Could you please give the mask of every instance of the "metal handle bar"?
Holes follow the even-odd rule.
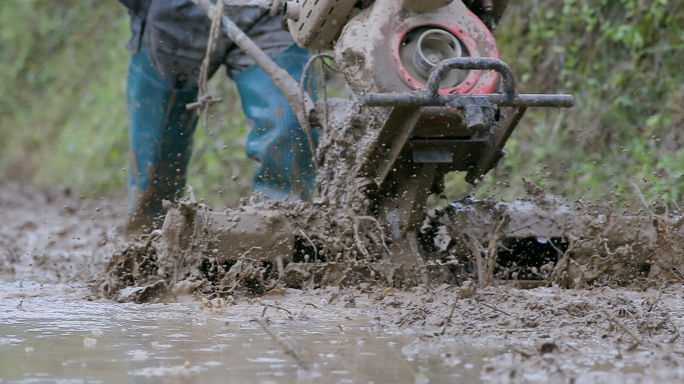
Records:
[[[435,97],[431,97],[422,92],[408,92],[399,94],[381,93],[367,93],[362,96],[363,103],[367,106],[372,107],[421,107],[434,106],[438,107],[451,106],[460,106],[460,102],[467,104],[483,105],[485,101],[503,107],[544,107],[571,108],[574,103],[574,99],[572,95],[564,94],[518,94],[511,102],[504,102],[505,96],[500,94],[484,94],[480,95],[458,94],[440,94]]]
[[[396,94],[384,93],[369,93],[362,96],[364,104],[368,106],[404,107],[437,106],[462,106],[466,104],[485,105],[489,103],[500,106],[523,107],[546,107],[569,108],[574,105],[574,99],[572,95],[564,94],[516,94],[514,76],[509,66],[501,60],[490,58],[481,58],[465,57],[444,60],[435,67],[430,74],[426,90]],[[495,70],[502,76],[503,93],[498,94],[438,94],[439,84],[451,69],[478,70]]]
[[[505,97],[501,102],[508,103],[512,102],[515,97],[515,82],[513,73],[508,65],[504,62],[498,59],[477,57],[460,57],[445,60],[439,63],[430,73],[426,90],[429,96],[434,97],[438,96],[439,84],[447,75],[452,69],[473,70],[494,70],[502,76],[503,94]]]

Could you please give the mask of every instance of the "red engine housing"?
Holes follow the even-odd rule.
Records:
[[[495,40],[489,30],[480,19],[476,16],[459,0],[436,10],[424,12],[414,12],[403,9],[400,2],[395,0],[376,0],[372,6],[358,15],[345,26],[335,46],[335,58],[347,81],[355,92],[387,92],[391,93],[412,91],[426,86],[425,82],[415,78],[410,74],[400,56],[400,51],[406,34],[417,28],[426,27],[436,27],[450,32],[460,40],[468,56],[498,58],[498,51]],[[440,89],[440,93],[489,93],[494,91],[497,85],[498,73],[491,71],[472,70],[462,82],[453,87]]]

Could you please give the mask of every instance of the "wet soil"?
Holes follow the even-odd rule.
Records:
[[[4,279],[17,280],[31,279],[46,283],[75,282],[84,283],[106,267],[107,261],[118,247],[123,237],[123,225],[126,213],[124,201],[89,197],[73,196],[68,188],[54,189],[47,189],[0,181],[0,274]]]
[[[180,303],[156,304],[140,304],[84,301],[57,296],[2,300],[7,307],[0,314],[0,377],[5,382],[68,382],[87,381],[121,382],[127,376],[129,382],[199,383],[216,381],[277,383],[334,381],[344,383],[386,382],[390,380],[400,383],[425,382],[447,382],[459,379],[476,382],[487,355],[486,351],[469,346],[454,338],[446,338],[439,343],[421,351],[415,334],[378,331],[363,313],[370,303],[360,298],[357,309],[349,309],[341,305],[322,305],[322,297],[292,292],[285,297],[265,297],[258,300],[244,300],[220,310],[208,310],[191,297]],[[269,329],[291,342],[296,342],[309,369],[305,371],[273,341],[253,318],[268,319]],[[315,299],[318,305],[308,302]]]
[[[237,291],[221,300],[196,291],[155,304],[117,303],[95,296],[91,288],[96,276],[101,275],[113,255],[123,247],[121,229],[126,214],[123,202],[65,196],[64,191],[48,191],[2,182],[0,194],[0,378],[7,381],[57,382],[63,378],[85,381],[127,377],[134,382],[202,382],[213,377],[238,377],[269,382],[315,382],[323,378],[337,382],[450,382],[544,383],[549,382],[682,382],[684,378],[684,342],[679,333],[684,325],[684,290],[676,279],[666,283],[641,278],[624,287],[607,283],[579,289],[552,287],[521,289],[513,283],[480,288],[470,280],[460,286],[445,284],[419,285],[404,289],[361,283],[352,286],[303,289],[276,287],[258,296]],[[290,348],[298,349],[308,370],[302,373],[301,364],[280,345],[283,339]],[[246,358],[255,359],[254,369],[245,371]],[[256,320],[266,320],[265,330]]]

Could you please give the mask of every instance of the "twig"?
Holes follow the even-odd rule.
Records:
[[[645,209],[648,213],[648,214],[652,216],[653,214],[645,200],[643,195],[636,183],[634,181],[630,181],[630,183],[637,195],[640,199],[645,208]]]
[[[419,306],[420,307],[415,308],[412,312],[403,319],[398,326],[398,328],[401,328],[410,318],[412,316],[419,310],[422,309],[424,309],[425,303],[424,303]]]
[[[611,321],[619,328],[630,336],[637,344],[641,344],[643,341],[642,337],[637,333],[633,331],[626,326],[621,322],[611,313],[604,309],[602,311],[608,318]]]
[[[331,304],[333,301],[339,297],[339,291],[333,293],[328,300],[327,304]],[[339,285],[338,286],[339,288]]]
[[[565,272],[568,266],[571,252],[578,246],[589,239],[580,240],[576,237],[569,235],[569,243],[568,247],[560,259],[555,265],[554,268],[549,276],[548,282],[553,283],[560,285],[563,280],[563,272]],[[549,243],[553,243],[550,240]]]
[[[359,224],[358,220],[352,220],[352,227],[354,235],[357,248],[359,248],[359,251],[363,254],[366,259],[370,259],[370,254],[363,244],[360,237],[358,229]]]
[[[483,250],[477,239],[473,235],[468,232],[466,232],[467,237],[470,239],[466,241],[471,252],[475,258],[476,262],[478,282],[478,287],[483,288],[485,283],[484,278],[484,268],[482,256]]]
[[[666,344],[670,344],[675,342],[680,336],[680,334],[670,317],[668,315],[668,318],[667,318],[671,323],[677,332],[674,336],[665,342]]]
[[[243,253],[238,259],[248,259],[247,256],[253,250],[261,250],[262,248],[258,246],[253,246],[255,247],[252,247]],[[254,261],[258,261],[259,260],[249,259],[250,260]]]
[[[560,257],[564,256],[564,253],[557,247],[553,243],[553,241],[549,240],[548,244],[552,246],[551,247],[559,253]]]
[[[563,344],[574,351],[578,351],[578,349],[572,346],[566,342]]]
[[[503,235],[507,235],[532,226],[542,222],[542,220],[539,220],[535,222],[518,228],[511,230],[507,232],[503,233]]]
[[[440,331],[440,335],[443,335],[445,331],[447,326],[451,320],[453,314],[455,309],[458,302],[458,295],[457,295],[452,306],[450,313],[446,319],[444,321],[444,326],[441,332]],[[460,287],[459,289],[459,294],[460,292]]]
[[[504,311],[499,309],[494,306],[484,303],[479,303],[479,302],[477,303],[485,306],[489,308],[502,313],[506,315],[510,316],[510,314]]]
[[[650,307],[649,306],[648,312],[651,312],[657,305],[659,301],[663,291],[663,289],[665,286],[664,284],[659,290],[658,294],[655,300]]]
[[[371,216],[358,216],[357,219],[362,220],[369,220],[374,222],[375,223],[380,234],[381,240],[383,244],[383,246],[389,255],[391,255],[391,253],[388,247],[387,247],[382,227],[377,219]]]
[[[508,329],[494,328],[493,330],[495,331],[508,333],[521,332],[535,332],[535,330],[531,329],[518,329],[512,328],[514,329]]]
[[[358,340],[357,342],[353,342],[349,343],[344,346],[343,346],[331,354],[336,354],[349,347],[353,345],[358,343]]]
[[[507,213],[505,211],[496,228],[490,237],[487,252],[487,264],[485,276],[485,285],[491,285],[493,282],[494,269],[496,265],[497,261],[496,255],[497,245],[499,239],[498,235],[502,227],[505,222],[507,217]]]
[[[300,227],[300,231],[304,237],[308,240],[314,249],[314,253],[315,257],[313,261],[315,263],[316,260],[318,260],[318,253],[317,249],[315,245],[312,241]]]
[[[304,110],[310,110],[314,108],[313,102],[308,95],[304,95],[304,106],[300,100],[299,86],[296,80],[284,69],[280,67],[252,40],[229,18],[225,15],[221,17],[221,29],[230,39],[236,45],[260,67],[266,72],[280,92],[288,101],[303,128],[311,126],[305,115]],[[216,7],[211,0],[190,0],[195,4],[212,20],[216,12]]]
[[[264,309],[261,315],[261,317],[264,317],[268,308],[271,307],[275,309],[281,310],[286,312],[290,315],[292,316],[292,313],[286,309],[276,306],[268,304],[264,304]]]
[[[297,363],[300,369],[305,370],[309,370],[309,366],[307,362],[303,359],[299,350],[292,345],[287,341],[281,338],[274,333],[268,326],[265,321],[259,318],[254,318],[253,321],[256,321],[262,328],[272,339],[278,343],[285,353],[293,357]]]

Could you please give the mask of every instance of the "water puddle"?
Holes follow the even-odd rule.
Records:
[[[488,356],[484,351],[465,345],[457,339],[442,339],[421,338],[415,334],[389,334],[371,325],[369,317],[360,315],[346,316],[343,311],[328,310],[324,316],[317,315],[312,308],[310,317],[292,310],[293,316],[283,310],[269,309],[270,328],[282,337],[293,336],[301,346],[302,354],[314,366],[313,373],[305,375],[298,371],[296,363],[251,319],[265,308],[257,303],[229,306],[220,314],[201,310],[197,302],[141,305],[66,299],[57,297],[30,297],[25,299],[7,298],[0,301],[0,383],[98,383],[127,381],[134,383],[200,383],[217,381],[267,383],[321,382],[348,383],[375,383],[480,382],[479,373]],[[489,356],[501,352],[491,350]]]

